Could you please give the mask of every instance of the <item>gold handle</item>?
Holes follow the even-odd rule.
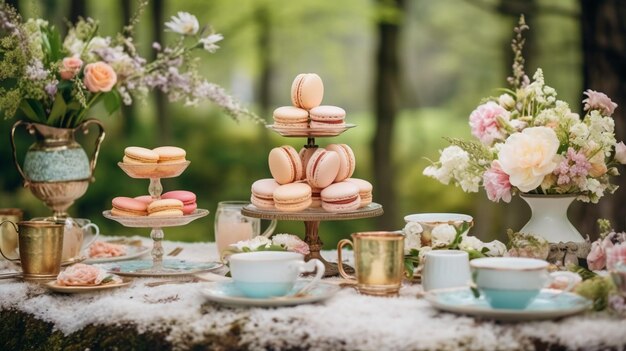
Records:
[[[13,126],[11,130],[11,145],[13,153],[13,157],[14,163],[19,173],[22,177],[24,181],[24,187],[28,187],[31,181],[27,178],[20,165],[17,158],[17,148],[16,148],[14,135],[16,130],[20,125],[24,125],[27,130],[32,134],[32,124],[21,120],[18,120]]]
[[[348,239],[343,239],[341,240],[340,240],[337,246],[338,256],[338,263],[337,267],[340,274],[344,279],[352,280],[356,280],[356,278],[352,275],[347,274],[344,269],[343,267],[342,252],[342,248],[346,245],[354,246],[352,242]]]
[[[96,138],[95,148],[94,152],[90,161],[90,177],[91,177],[90,181],[92,182],[96,181],[93,175],[97,162],[97,160],[102,142],[105,137],[105,132],[104,127],[101,122],[95,119],[89,119],[80,124],[76,129],[81,128],[85,135],[89,133],[89,125],[93,124],[97,125],[99,129],[99,135],[97,139]]]
[[[6,223],[10,223],[14,227],[16,232],[19,233],[19,231],[17,225],[11,221],[7,220],[6,221],[2,221],[0,224],[0,227]],[[6,259],[10,261],[19,261],[19,258],[15,259],[8,258],[4,253],[3,254],[2,248],[0,244],[0,255]],[[1,230],[0,232],[0,236],[3,234]]]

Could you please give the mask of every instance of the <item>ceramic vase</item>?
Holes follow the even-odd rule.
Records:
[[[519,232],[539,235],[551,243],[568,242],[573,242],[577,243],[586,241],[578,231],[570,222],[567,216],[567,212],[570,205],[576,198],[576,195],[543,195],[521,194],[521,198],[527,202],[531,209],[531,218]]]

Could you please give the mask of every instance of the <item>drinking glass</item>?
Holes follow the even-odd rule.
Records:
[[[215,216],[215,238],[220,258],[229,245],[236,243],[240,241],[249,240],[260,234],[261,226],[261,222],[259,218],[254,218],[245,216],[241,213],[241,209],[250,203],[243,201],[223,201],[218,203],[217,210]],[[272,234],[277,224],[276,220],[272,220],[268,227],[262,235],[268,237]]]

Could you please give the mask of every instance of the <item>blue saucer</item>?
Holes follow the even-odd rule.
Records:
[[[97,265],[110,272],[121,276],[140,277],[153,277],[176,276],[183,276],[192,275],[217,269],[223,266],[223,263],[213,262],[199,262],[171,259],[163,260],[163,268],[156,271],[152,269],[153,261],[149,259],[145,260],[135,260],[101,264]]]
[[[434,290],[428,292],[425,297],[434,307],[443,311],[469,315],[483,318],[507,321],[517,321],[551,319],[559,318],[580,313],[588,309],[592,305],[591,301],[572,293],[551,289],[543,289],[534,301],[526,308],[521,310],[507,309],[495,309],[490,306],[483,296],[476,299],[470,289],[466,288],[461,288]]]

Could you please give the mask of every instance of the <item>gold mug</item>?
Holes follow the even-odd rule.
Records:
[[[53,280],[60,273],[63,242],[64,225],[46,221],[21,221],[16,224],[10,221],[4,221],[0,223],[0,227],[6,223],[10,223],[18,234],[19,246],[19,259],[11,259],[6,256],[4,252],[0,249],[0,254],[11,261],[15,261],[19,260],[23,271],[23,278],[26,280]]]
[[[342,248],[346,245],[352,246],[354,251],[354,258],[355,276],[348,275],[344,270],[342,264],[338,265],[339,274],[344,278],[357,281],[357,289],[361,294],[380,296],[398,295],[403,277],[404,235],[396,232],[378,232],[367,232],[355,233],[351,235],[352,241],[344,239],[339,242],[337,247],[338,253],[338,262],[342,262]]]
[[[8,227],[0,226],[0,249],[3,250],[11,259],[17,258],[18,238],[17,233],[13,227]],[[0,211],[0,222],[6,221],[10,221],[16,223],[21,221],[23,217],[23,210],[16,208],[2,208]]]

